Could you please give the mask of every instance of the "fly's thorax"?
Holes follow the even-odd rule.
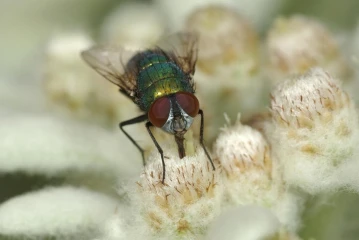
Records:
[[[157,99],[151,107],[148,113],[149,120],[154,126],[158,127],[167,132],[172,134],[185,133],[189,129],[193,122],[194,118],[198,113],[199,109],[199,104],[197,99],[192,93],[186,92],[180,92],[173,94]]]
[[[139,101],[139,105],[142,110],[148,111],[152,103],[159,98],[173,94],[177,92],[184,91],[192,92],[194,91],[188,79],[190,78],[178,65],[165,55],[160,52],[153,52],[149,51],[144,54],[143,53],[141,61],[138,62],[138,68],[139,70],[137,78],[137,89]]]

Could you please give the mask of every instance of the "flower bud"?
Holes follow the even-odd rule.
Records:
[[[287,18],[278,18],[274,23],[272,27],[269,31],[265,47],[267,52],[267,67],[271,81],[277,82],[289,75],[296,74],[302,74],[314,67],[322,67],[326,69],[334,75],[346,81],[350,79],[351,70],[341,54],[337,43],[334,37],[324,26],[312,19],[297,15]]]
[[[232,8],[214,5],[211,5],[196,9],[188,16],[184,29],[186,31],[196,31],[199,35],[198,49],[199,49],[196,69],[195,80],[198,87],[197,93],[206,116],[206,137],[209,142],[214,141],[215,137],[218,133],[218,130],[225,122],[224,118],[217,117],[227,113],[231,118],[236,117],[239,108],[245,116],[258,110],[263,101],[261,97],[265,85],[259,75],[259,42],[257,34],[254,29],[248,21]]]
[[[259,59],[258,51],[259,47],[258,38],[256,33],[248,21],[232,9],[220,6],[210,5],[205,7],[196,9],[188,17],[185,26],[185,30],[199,32],[199,52],[197,64],[198,70],[210,75],[217,73],[229,75],[251,75],[257,71]]]
[[[80,52],[90,47],[93,43],[90,37],[84,34],[76,33],[71,34],[62,34],[54,36],[49,42],[45,51],[45,56],[43,64],[43,84],[46,95],[52,107],[76,117],[90,121],[93,121],[108,125],[117,124],[119,119],[124,118],[137,110],[136,106],[131,105],[127,97],[121,95],[118,91],[118,87],[108,81],[97,73],[81,59]]]
[[[137,183],[138,187],[136,194],[138,203],[134,205],[136,208],[140,208],[142,218],[147,224],[152,233],[173,238],[180,235],[191,236],[201,236],[209,223],[219,214],[223,189],[220,177],[220,169],[217,165],[216,171],[212,170],[211,164],[202,150],[197,156],[180,159],[177,157],[171,156],[165,159],[166,167],[166,176],[164,184],[162,182],[162,164],[160,158],[150,161],[140,179]]]
[[[270,109],[272,114],[273,125],[271,131],[271,141],[273,150],[284,168],[284,178],[289,184],[297,186],[310,193],[316,193],[325,190],[334,189],[343,183],[335,175],[341,166],[348,163],[358,145],[358,116],[354,104],[348,95],[341,87],[340,83],[319,67],[311,70],[304,75],[297,78],[290,79],[278,85],[272,93]]]
[[[296,196],[289,192],[281,178],[281,170],[277,161],[273,160],[271,155],[269,146],[261,133],[251,127],[242,125],[238,122],[235,126],[224,129],[217,139],[214,147],[214,151],[225,173],[225,192],[230,205],[243,205],[254,204],[271,209],[279,219],[281,223],[291,229],[298,228],[300,204]]]
[[[123,45],[127,48],[132,48],[136,50],[143,47],[147,47],[155,43],[163,33],[164,29],[164,25],[163,22],[155,8],[150,4],[133,2],[123,3],[122,5],[107,16],[102,26],[102,37],[106,42],[110,43]]]

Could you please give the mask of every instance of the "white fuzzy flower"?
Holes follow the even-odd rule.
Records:
[[[214,223],[212,228],[208,232],[206,240],[214,240],[218,239],[231,240],[241,239],[246,240],[257,240],[272,237],[279,230],[280,224],[276,217],[268,210],[264,208],[253,206],[243,206],[226,212],[221,215]]]
[[[121,5],[106,17],[101,29],[102,31],[102,39],[107,42],[126,46],[128,48],[136,49],[154,44],[164,32],[164,22],[152,4],[136,2],[128,2]]]
[[[166,167],[166,174],[165,183],[162,185],[162,166],[161,161],[158,155],[146,166],[145,170],[137,184],[137,190],[133,193],[131,198],[132,210],[135,215],[133,225],[140,226],[143,230],[143,234],[147,235],[146,239],[173,239],[180,236],[190,239],[197,237],[202,236],[206,230],[208,225],[220,212],[223,189],[220,176],[220,169],[218,165],[216,171],[213,171],[210,163],[203,151],[199,151],[195,156],[180,159],[176,156],[171,154],[165,159]],[[141,233],[138,227],[134,230],[137,235]]]
[[[33,192],[27,193],[11,199],[0,205],[0,232],[2,236],[23,239],[29,238],[44,239],[47,237],[62,236],[62,239],[87,239],[93,236],[97,231],[97,226],[111,215],[115,210],[117,204],[116,200],[105,195],[84,189],[69,187],[61,187],[59,188],[48,188]]]
[[[52,104],[51,107],[56,106],[61,106],[60,109],[70,113],[75,116],[91,121],[107,124],[117,124],[120,119],[125,119],[131,114],[136,113],[136,106],[130,102],[127,98],[118,92],[118,87],[106,80],[85,63],[79,53],[94,44],[92,40],[87,34],[77,33],[65,33],[54,36],[49,42],[45,51],[45,56],[43,64],[43,84],[46,95]]]
[[[236,1],[230,0],[193,0],[195,1],[188,0],[179,2],[175,1],[155,0],[156,6],[160,11],[166,20],[167,18],[167,24],[170,29],[174,29],[176,31],[180,30],[183,26],[188,15],[197,9],[201,7],[205,7],[210,5],[217,4],[229,7],[233,7]]]
[[[226,78],[233,79],[232,75],[243,76],[251,76],[257,70],[259,62],[259,55],[258,53],[259,47],[257,34],[247,19],[246,19],[232,8],[222,6],[211,5],[199,8],[192,12],[186,19],[184,29],[197,32],[199,35],[199,51],[197,63],[197,69],[206,74],[211,75],[222,75],[222,78]]]
[[[127,227],[125,221],[126,219],[126,215],[129,215],[125,210],[123,207],[120,211],[120,209],[116,209],[115,213],[104,222],[100,231],[100,237],[93,240],[124,240],[129,239],[128,236],[128,225]]]
[[[248,126],[244,126],[238,123],[235,126],[224,129],[215,142],[214,151],[226,174],[228,181],[229,186],[226,189],[232,200],[239,203],[257,202],[268,201],[263,199],[263,191],[271,188],[273,177],[273,162],[270,155],[270,149],[266,142],[259,132]],[[276,192],[274,198],[277,199],[277,195]],[[253,183],[257,183],[254,187]]]
[[[183,28],[184,19],[190,14],[198,8],[207,6],[214,5],[229,7],[238,11],[244,15],[252,20],[257,27],[262,28],[267,25],[269,21],[277,11],[280,6],[281,1],[275,0],[261,0],[257,1],[245,0],[238,1],[232,0],[194,0],[178,1],[155,0],[155,4],[156,4],[159,10],[161,10],[164,17],[168,22],[169,28],[176,30]]]
[[[274,23],[268,34],[266,45],[268,70],[271,81],[276,82],[280,81],[284,78],[291,74],[302,74],[313,67],[322,67],[328,70],[335,76],[339,77],[344,81],[350,80],[351,70],[345,61],[340,51],[335,38],[323,25],[316,21],[306,17],[297,15],[287,18],[278,18]]]
[[[91,39],[87,35],[79,33],[60,36],[56,36],[52,38],[47,47],[44,65],[44,82],[45,90],[50,99],[61,101],[67,100],[69,107],[76,108],[84,102],[91,93],[92,87],[89,80],[93,74],[89,68],[84,64],[80,57],[79,53],[92,45],[93,43]]]
[[[295,234],[283,230],[277,218],[268,210],[264,208],[256,206],[242,206],[225,212],[220,215],[212,225],[207,234],[206,240],[215,240],[219,239],[224,240],[262,240],[266,239],[279,240],[294,240],[298,239]]]
[[[291,193],[285,185],[281,178],[281,169],[276,159],[272,159],[269,146],[261,133],[251,127],[242,125],[238,121],[233,127],[225,128],[216,141],[214,151],[225,172],[225,189],[230,205],[240,205],[255,204],[272,209],[275,214],[283,224],[293,230],[298,228],[299,221],[299,215],[301,208],[301,199]]]
[[[129,174],[134,174],[141,165],[140,154],[133,151],[131,143],[121,134],[113,133],[99,127],[88,124],[80,123],[45,114],[19,114],[11,113],[1,118],[0,133],[0,172],[5,173],[24,172],[28,174],[41,174],[47,176],[64,176],[70,171],[74,171],[78,173],[96,173],[106,177],[123,177]],[[139,160],[137,161],[130,161],[131,158]]]
[[[233,118],[237,115],[239,108],[245,116],[257,111],[262,103],[263,90],[266,84],[262,80],[259,74],[259,42],[257,34],[247,19],[246,19],[233,8],[214,5],[209,5],[197,9],[188,15],[184,28],[187,31],[194,31],[199,33],[198,50],[199,48],[198,58],[196,66],[196,73],[194,77],[197,87],[196,91],[200,100],[201,106],[205,110],[206,137],[209,141],[213,141],[218,133],[218,129],[223,125],[225,121],[222,117],[224,112]]]
[[[336,176],[346,164],[351,164],[353,156],[358,145],[358,115],[354,105],[347,93],[342,90],[340,83],[319,67],[310,71],[301,77],[290,79],[278,85],[272,93],[271,106],[273,125],[268,136],[271,142],[273,151],[279,159],[284,168],[284,178],[288,184],[299,187],[304,191],[315,194],[319,192],[332,190],[344,184],[342,180]]]

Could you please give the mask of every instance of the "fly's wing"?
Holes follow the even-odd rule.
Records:
[[[137,69],[129,69],[125,67],[127,63],[137,52],[127,50],[122,47],[118,46],[95,46],[91,48],[82,52],[81,55],[84,61],[105,78],[119,87],[121,92],[128,96],[134,101],[136,101],[135,95],[137,87],[136,77],[137,73]]]
[[[191,32],[180,32],[175,34],[174,34],[160,40],[157,45],[158,47],[166,52],[171,53],[170,57],[181,67],[183,71],[193,77],[195,70],[195,65],[197,60],[198,50],[198,34]],[[190,83],[193,84],[193,82]]]

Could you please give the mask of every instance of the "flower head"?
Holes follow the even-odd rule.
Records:
[[[147,47],[155,43],[163,33],[164,29],[164,23],[153,5],[137,2],[128,2],[123,4],[122,4],[106,17],[102,26],[101,38],[108,43],[119,45],[123,45],[127,48],[132,48],[137,51],[140,48]]]
[[[278,18],[274,23],[268,34],[266,45],[267,55],[267,61],[270,77],[273,82],[277,82],[291,74],[302,74],[314,67],[321,67],[325,68],[333,74],[339,77],[345,81],[351,73],[349,66],[344,59],[340,52],[338,44],[332,34],[320,23],[312,19],[298,15],[287,18]]]
[[[229,78],[237,71],[237,74],[250,75],[257,70],[259,58],[258,51],[258,38],[256,33],[250,23],[236,11],[228,7],[210,5],[194,10],[187,18],[185,28],[186,30],[198,32],[200,36],[199,45],[200,52],[198,57],[197,68],[201,71],[209,75],[218,74],[227,74]],[[228,71],[228,68],[224,70],[224,66],[230,66],[236,64],[236,68],[233,66],[233,71]]]
[[[254,204],[271,209],[279,219],[282,224],[292,229],[296,229],[298,226],[297,218],[300,211],[300,200],[288,190],[281,177],[281,170],[277,160],[272,158],[270,147],[260,132],[248,126],[243,125],[238,122],[232,127],[225,128],[219,136],[215,143],[214,151],[225,173],[224,181],[226,197],[230,205],[243,205]],[[289,207],[292,211],[286,211]]]
[[[326,72],[321,69],[317,68],[311,70],[301,77],[290,79],[278,85],[276,89],[272,92],[272,96],[270,109],[272,114],[273,124],[271,140],[274,149],[284,167],[284,173],[286,181],[300,187],[304,190],[312,193],[330,188],[340,184],[340,179],[334,179],[333,174],[340,165],[344,164],[350,160],[357,145],[358,133],[358,115],[353,102],[348,95],[341,87],[339,82],[333,78]]]
[[[141,221],[144,221],[155,235],[173,237],[181,235],[190,236],[198,236],[202,235],[210,222],[219,214],[223,188],[220,176],[220,169],[217,167],[216,171],[213,171],[211,165],[203,151],[200,151],[196,156],[180,159],[171,155],[169,159],[165,159],[166,167],[166,174],[165,183],[162,185],[162,165],[159,158],[147,165],[144,172],[137,184],[137,190],[134,194],[135,203],[134,207],[139,208],[141,213]]]
[[[250,23],[236,10],[227,6],[215,5],[209,5],[195,9],[188,15],[184,29],[186,31],[196,31],[199,35],[198,49],[199,49],[196,69],[195,80],[198,87],[197,93],[206,116],[206,138],[210,141],[214,141],[215,137],[218,133],[218,129],[224,124],[223,113],[227,113],[231,117],[235,117],[238,113],[238,108],[246,115],[255,112],[259,108],[262,103],[262,93],[265,85],[259,75],[259,41],[257,33]]]

